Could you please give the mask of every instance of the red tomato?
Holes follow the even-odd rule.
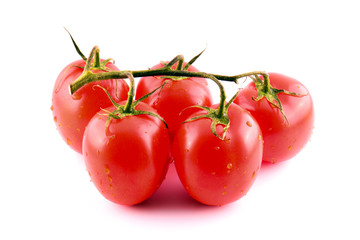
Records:
[[[136,99],[138,99],[162,85],[166,81],[167,81],[166,85],[161,89],[158,90],[149,97],[143,101],[153,107],[164,119],[168,125],[171,140],[176,130],[187,117],[187,116],[193,112],[192,108],[180,114],[185,108],[196,105],[209,106],[212,104],[211,94],[206,79],[202,78],[189,78],[178,80],[174,80],[170,78],[155,77],[151,76],[149,77],[144,77],[139,80],[136,93]],[[197,72],[198,70],[191,65],[188,70],[189,71]],[[163,67],[164,65],[160,63],[151,69],[157,69]],[[177,65],[176,63],[173,67],[174,69]]]
[[[253,183],[261,165],[263,146],[263,142],[260,128],[254,118],[246,111],[235,104],[231,104],[228,110],[228,114],[230,121],[230,126],[226,133],[225,139],[221,140],[212,133],[210,129],[211,120],[207,118],[203,118],[185,123],[176,132],[172,148],[172,153],[180,180],[189,194],[195,199],[202,203],[209,205],[223,205],[237,200],[246,194]],[[217,129],[218,135],[222,135],[223,126],[218,124]],[[203,115],[205,111],[199,110],[190,117]],[[217,105],[210,107],[213,108],[217,107]]]
[[[287,160],[295,156],[303,148],[310,138],[314,124],[314,111],[312,99],[310,94],[303,84],[293,78],[277,73],[269,73],[270,84],[275,88],[297,93],[302,96],[293,96],[280,93],[278,96],[283,108],[283,111],[286,116],[287,122],[279,109],[274,107],[264,98],[258,101],[252,100],[258,96],[254,83],[251,83],[242,90],[234,102],[250,112],[258,122],[262,131],[264,139],[264,147],[263,160],[269,162],[273,163]]]
[[[153,194],[162,182],[168,169],[170,146],[168,133],[165,124],[159,119],[153,116],[145,115],[128,116],[120,119],[112,119],[107,129],[105,126],[108,116],[95,115],[89,123],[84,133],[83,150],[86,166],[92,181],[102,195],[109,200],[116,203],[126,205],[133,205],[142,202]],[[138,110],[156,112],[153,108],[141,102],[134,108]],[[115,106],[106,110],[113,111]]]
[[[85,60],[79,60],[71,63],[62,70],[57,79],[53,90],[52,101],[52,107],[54,119],[58,130],[65,141],[71,148],[80,153],[82,152],[82,141],[85,128],[89,121],[101,108],[111,107],[112,103],[102,89],[92,87],[95,85],[100,85],[108,90],[115,101],[120,101],[126,99],[129,88],[126,82],[122,79],[118,80],[113,79],[109,80],[95,82],[85,85],[72,95],[70,93],[69,86],[74,81],[82,74],[83,69],[79,67],[85,67]],[[120,71],[116,66],[109,62],[106,66],[113,70]]]

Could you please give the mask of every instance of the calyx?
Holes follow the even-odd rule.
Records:
[[[166,128],[168,128],[168,126],[164,119],[158,114],[154,112],[138,110],[134,108],[140,103],[140,102],[147,98],[156,91],[160,88],[162,88],[166,83],[166,82],[162,85],[151,92],[147,94],[135,101],[133,101],[134,97],[134,79],[131,73],[127,73],[128,77],[130,81],[130,88],[128,93],[128,97],[127,101],[125,105],[121,105],[115,102],[109,93],[106,89],[99,85],[95,85],[98,87],[104,90],[104,91],[108,96],[110,100],[115,107],[116,109],[112,112],[105,109],[102,109],[108,117],[107,118],[106,125],[106,129],[107,129],[112,119],[120,119],[128,116],[145,115],[149,115],[155,117],[159,119],[165,124]]]

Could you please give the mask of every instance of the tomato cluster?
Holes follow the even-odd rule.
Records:
[[[91,180],[102,195],[111,201],[119,204],[132,205],[137,204],[147,199],[158,189],[166,175],[169,164],[174,163],[179,177],[186,191],[196,200],[207,205],[223,205],[237,200],[248,192],[260,170],[262,161],[276,162],[288,160],[296,155],[304,146],[310,138],[314,122],[314,111],[310,93],[299,81],[281,74],[271,73],[264,75],[255,74],[250,76],[254,81],[240,91],[229,102],[225,102],[225,94],[220,82],[212,75],[206,75],[220,86],[221,98],[219,103],[213,104],[207,81],[195,67],[182,61],[169,62],[156,65],[140,78],[135,93],[134,76],[137,72],[121,72],[109,61],[99,60],[105,64],[97,64],[91,59],[84,59],[68,64],[60,74],[53,89],[52,108],[55,122],[59,132],[70,147],[83,155]],[[68,90],[74,82],[86,77],[94,78],[74,93]],[[170,75],[161,75],[156,69],[165,69]],[[130,86],[118,76],[124,76],[130,80]]]

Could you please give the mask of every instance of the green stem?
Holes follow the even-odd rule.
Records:
[[[95,68],[99,68],[101,65],[100,54],[100,50],[99,50],[95,52],[95,57],[94,66]]]
[[[130,88],[128,92],[128,96],[126,104],[124,109],[124,113],[131,113],[133,100],[134,99],[135,87],[135,81],[133,76],[130,72],[126,72],[128,73],[125,73],[130,82]]]
[[[216,77],[210,74],[204,74],[203,78],[208,78],[216,83],[219,88],[220,92],[220,97],[219,106],[216,114],[220,119],[226,112],[225,103],[226,99],[226,95],[224,87]]]
[[[102,72],[93,74],[89,71],[83,74],[70,85],[71,94],[75,93],[79,89],[83,86],[87,84],[95,81],[111,79],[120,79],[127,78],[127,73],[131,72],[134,78],[140,77],[153,76],[172,76],[187,77],[191,77],[208,78],[209,75],[213,76],[219,80],[229,81],[237,83],[237,76],[224,76],[212,74],[201,72],[192,72],[181,70],[176,70],[170,69],[166,67],[162,67],[164,68],[146,70],[132,71],[122,71]]]
[[[93,49],[92,49],[90,54],[86,61],[86,64],[84,68],[84,73],[86,73],[90,71],[92,63],[94,56],[99,54],[99,50],[98,46],[94,46]]]
[[[170,67],[183,59],[183,55],[179,55],[162,68],[156,69],[133,71],[120,71],[104,72],[93,74],[90,70],[91,63],[92,59],[98,50],[96,46],[92,50],[85,67],[84,72],[81,76],[70,85],[71,95],[75,92],[80,88],[86,84],[96,81],[110,79],[116,79],[129,78],[131,82],[135,77],[156,76],[170,76],[189,77],[193,77],[208,78],[215,82],[218,86],[220,90],[220,104],[218,112],[218,116],[223,115],[225,110],[225,101],[226,97],[224,88],[218,80],[231,81],[237,83],[237,79],[257,75],[262,75],[265,81],[269,83],[269,79],[267,73],[262,71],[255,71],[237,75],[232,76],[228,76],[215,74],[211,74],[203,72],[193,72],[181,70],[174,70]]]
[[[271,88],[269,76],[266,74],[267,75],[262,75],[264,79],[264,87],[266,92],[271,92]]]
[[[262,71],[254,71],[250,72],[237,75],[231,76],[237,79],[244,78],[257,75],[261,75],[265,78],[268,78],[268,74],[266,72]],[[226,77],[225,78],[228,76],[220,76],[219,80],[220,79],[223,80],[222,77]]]

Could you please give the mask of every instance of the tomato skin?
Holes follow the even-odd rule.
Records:
[[[107,116],[96,115],[90,121],[84,135],[83,146],[84,157],[87,169],[92,181],[102,195],[107,199],[115,203],[125,205],[133,205],[142,202],[153,194],[160,185],[164,178],[168,169],[170,146],[168,133],[164,123],[157,118],[147,115],[128,116],[121,119],[112,119],[107,130],[105,128]],[[155,112],[155,110],[146,104],[140,102],[134,109]],[[113,111],[113,107],[106,110]]]
[[[198,120],[185,123],[177,130],[172,147],[172,152],[179,177],[186,190],[193,198],[202,203],[208,205],[222,205],[233,202],[239,199],[247,193],[253,183],[261,165],[263,146],[263,142],[260,128],[253,117],[246,111],[234,104],[231,104],[228,111],[228,115],[230,119],[230,126],[226,133],[225,140],[221,140],[214,135],[210,129],[211,120],[202,118]],[[198,110],[192,117],[204,114],[204,110]],[[218,125],[217,132],[221,134],[224,126]],[[219,106],[215,105],[212,108]]]
[[[265,98],[258,101],[251,99],[258,96],[254,83],[248,84],[240,93],[234,102],[250,112],[258,122],[262,131],[264,139],[264,152],[263,161],[274,163],[287,160],[295,156],[306,144],[311,137],[314,124],[314,110],[312,98],[305,86],[295,79],[278,73],[269,73],[270,83],[274,88],[286,90],[304,95],[305,96],[291,96],[280,93],[278,96],[281,102],[283,109],[288,121],[288,123],[278,109],[271,106]]]
[[[171,140],[176,130],[181,124],[194,110],[192,109],[188,109],[183,112],[185,108],[196,105],[209,106],[212,104],[212,99],[207,80],[203,78],[190,78],[179,80],[165,79],[161,77],[155,77],[152,76],[148,77],[144,77],[139,80],[136,93],[136,100],[160,86],[166,81],[167,81],[166,85],[161,89],[158,90],[149,97],[143,101],[153,107],[164,119],[168,125]],[[157,69],[165,66],[161,63],[151,68],[152,69]],[[188,70],[190,71],[197,72],[198,70],[191,65]],[[177,65],[176,63],[173,67],[174,69]]]
[[[84,60],[78,60],[69,64],[62,70],[57,79],[53,90],[52,101],[52,110],[55,123],[60,134],[67,144],[74,150],[79,153],[82,153],[82,139],[85,128],[89,121],[101,108],[105,108],[112,105],[112,103],[102,89],[94,87],[93,86],[98,84],[108,90],[115,101],[120,101],[126,99],[129,88],[126,82],[121,79],[116,80],[114,79],[95,82],[85,85],[72,95],[71,95],[69,90],[70,84],[78,78],[82,74],[84,65],[86,64]],[[113,70],[119,71],[119,69],[113,64],[109,62],[106,66]]]

